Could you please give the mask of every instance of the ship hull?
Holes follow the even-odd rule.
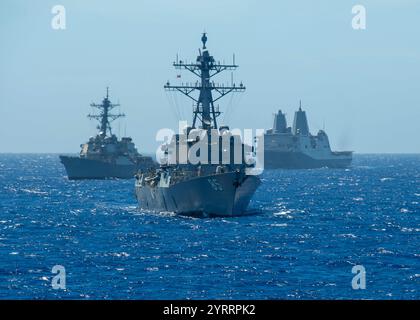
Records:
[[[347,155],[334,155],[332,152],[330,156],[321,158],[315,158],[301,152],[286,152],[272,151],[266,150],[264,156],[264,169],[309,169],[326,167],[331,168],[347,168],[351,165],[352,159],[351,154]]]
[[[218,174],[202,177],[198,177],[166,187],[143,185],[136,184],[136,197],[141,209],[157,211],[167,211],[182,215],[201,216],[201,217],[234,216],[245,215],[249,203],[255,191],[258,187],[260,183],[260,179],[255,176],[245,176],[239,185],[234,184],[237,180],[235,171],[227,173]]]
[[[70,180],[93,179],[105,179],[112,178],[129,179],[133,178],[137,171],[142,169],[146,169],[145,166],[138,166],[134,164],[124,165],[89,159],[79,158],[81,157],[60,156],[60,159],[65,168],[67,175]]]

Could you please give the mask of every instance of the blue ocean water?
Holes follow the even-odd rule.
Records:
[[[252,200],[251,209],[255,214],[246,217],[202,219],[175,216],[169,213],[154,214],[138,211],[133,193],[134,180],[82,181],[68,181],[57,155],[4,155],[0,156],[0,299],[12,298],[47,299],[248,299],[346,299],[420,299],[420,155],[356,155],[353,168],[346,170],[331,170],[327,169],[265,172],[262,177],[263,183]],[[66,290],[54,290],[51,285],[53,265],[63,265],[66,271]],[[354,290],[351,284],[354,275],[351,271],[354,265],[363,265],[366,270],[366,289]]]

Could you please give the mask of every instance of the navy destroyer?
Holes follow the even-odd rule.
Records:
[[[95,137],[91,137],[88,142],[81,145],[81,151],[79,156],[60,155],[60,159],[64,166],[69,179],[93,179],[120,178],[124,179],[133,178],[135,174],[139,169],[153,167],[156,165],[151,157],[140,155],[130,137],[123,137],[119,140],[116,135],[112,133],[111,124],[112,121],[125,116],[123,113],[113,114],[110,111],[120,104],[112,104],[109,98],[109,92],[107,87],[106,95],[101,104],[92,103],[91,106],[99,110],[99,114],[89,114],[88,117],[99,121],[99,132]]]
[[[350,166],[352,161],[352,151],[343,151],[339,152],[331,151],[329,140],[325,130],[319,130],[318,135],[312,135],[309,130],[306,114],[302,109],[301,103],[294,116],[293,127],[288,127],[285,114],[281,110],[275,114],[273,128],[266,131],[264,138],[264,149],[265,169],[275,169],[279,168],[292,169],[303,169],[327,167],[332,168],[345,168]]]
[[[243,84],[220,85],[213,82],[211,78],[223,71],[237,69],[237,64],[223,64],[215,61],[206,47],[207,35],[204,33],[201,39],[203,45],[199,52],[196,62],[189,63],[178,60],[173,64],[175,68],[189,71],[200,78],[198,82],[173,85],[168,82],[163,88],[170,91],[178,91],[190,98],[194,101],[192,126],[187,126],[184,131],[173,135],[169,143],[161,146],[164,154],[160,167],[156,170],[147,172],[140,171],[136,177],[135,192],[140,208],[155,211],[167,211],[183,215],[210,216],[233,216],[246,214],[246,210],[253,195],[260,183],[260,179],[251,173],[254,166],[248,157],[252,158],[252,150],[242,142],[240,136],[232,133],[227,126],[218,126],[217,119],[221,112],[214,102],[231,92],[240,92],[246,90]],[[235,160],[235,151],[239,145],[239,161]],[[192,161],[192,155],[200,157],[200,161]],[[198,97],[194,96],[192,92],[199,92]]]

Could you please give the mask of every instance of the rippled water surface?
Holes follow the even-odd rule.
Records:
[[[365,299],[420,299],[420,155],[356,155],[353,168],[346,170],[330,170],[326,169],[264,172],[263,183],[253,198],[250,216],[236,218],[202,219],[173,216],[170,212],[157,214],[137,211],[133,190],[134,180],[82,181],[68,181],[57,155],[4,155],[0,156],[0,298],[66,299],[176,299],[180,298],[265,299],[269,298],[290,299],[360,298]],[[64,265],[67,274],[66,291],[51,288],[53,265]],[[366,290],[352,290],[353,265],[363,265],[366,270]]]

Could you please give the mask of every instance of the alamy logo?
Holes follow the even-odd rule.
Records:
[[[161,164],[185,164],[189,163],[195,165],[204,164],[213,164],[218,165],[233,164],[237,165],[244,164],[248,165],[245,172],[249,175],[258,175],[262,173],[264,169],[264,129],[256,129],[254,137],[252,129],[246,129],[242,130],[238,129],[212,129],[208,130],[192,128],[188,126],[186,121],[180,121],[178,135],[174,131],[168,128],[164,128],[159,130],[156,135],[156,141],[163,144],[156,151],[156,159]]]
[[[352,268],[352,273],[355,274],[355,275],[352,280],[352,288],[355,290],[362,289],[366,289],[366,271],[363,265],[357,265]]]
[[[65,7],[62,5],[56,5],[52,7],[51,12],[54,15],[51,21],[51,25],[52,29],[57,30],[65,30],[66,28],[66,14]]]
[[[51,271],[53,274],[57,274],[52,278],[52,282],[51,284],[53,289],[57,290],[60,289],[65,290],[66,288],[66,272],[64,266],[60,265],[54,265]]]
[[[354,15],[352,21],[352,28],[355,30],[365,30],[366,28],[366,8],[362,5],[356,5],[352,7],[352,14]]]

